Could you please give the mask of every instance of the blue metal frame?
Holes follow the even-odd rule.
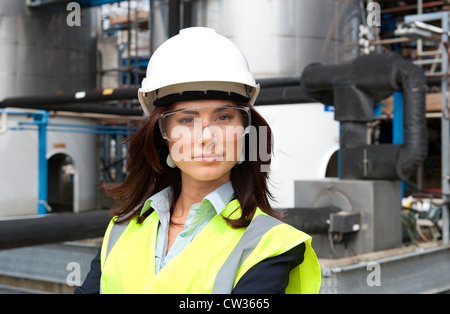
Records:
[[[119,126],[97,125],[85,125],[73,124],[51,123],[47,123],[47,126],[51,128],[50,131],[61,132],[76,133],[99,134],[127,135],[130,135],[135,132],[138,128],[137,127]],[[8,129],[16,131],[19,130],[37,130],[36,128],[23,126],[32,126],[36,125],[36,122],[18,122],[19,127],[13,127]]]
[[[91,7],[98,6],[106,4],[114,3],[118,3],[127,0],[78,0],[75,2],[77,2],[83,7]]]
[[[48,176],[48,162],[46,157],[47,145],[47,127],[49,115],[48,111],[39,111],[39,113],[34,115],[34,120],[38,127],[38,135],[39,139],[38,144],[38,174],[39,178],[38,191],[38,215],[44,215],[47,213],[48,201],[48,192],[47,188]]]
[[[90,7],[99,6],[105,4],[116,3],[121,2],[127,0],[76,0],[75,2],[79,3],[81,6],[86,7]],[[72,1],[70,0],[27,0],[26,2],[27,6],[33,7],[37,7],[39,6],[56,4],[61,3],[68,3]]]
[[[393,138],[392,142],[399,145],[403,144],[404,140],[404,126],[403,113],[404,109],[403,102],[403,92],[393,92],[393,120],[392,124],[393,134],[392,133]],[[404,195],[404,191],[408,186],[407,182],[401,181],[401,199]]]
[[[404,139],[403,136],[403,93],[401,92],[394,92],[393,95],[393,116],[394,114],[393,121],[393,144],[403,144]]]
[[[25,111],[4,109],[0,109],[0,113],[4,113],[18,115],[23,115],[32,116],[34,120],[33,124],[38,126],[38,195],[38,202],[37,207],[38,215],[44,215],[47,213],[48,201],[47,181],[48,171],[47,173],[48,165],[46,157],[47,135],[47,127],[49,115],[49,112],[42,110],[35,111],[31,112]]]
[[[0,109],[0,114],[3,113],[18,115],[24,115],[33,117],[33,122],[18,122],[19,127],[10,127],[7,129],[15,131],[26,130],[38,131],[38,202],[37,209],[38,215],[43,215],[47,214],[48,202],[48,189],[47,191],[48,175],[47,144],[47,136],[48,128],[52,127],[49,131],[78,133],[101,134],[124,135],[130,135],[136,131],[137,127],[117,126],[95,125],[63,124],[59,123],[49,123],[49,112],[43,110],[35,111],[27,111],[4,109]]]

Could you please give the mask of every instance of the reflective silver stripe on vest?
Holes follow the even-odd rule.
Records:
[[[219,271],[216,277],[212,291],[213,294],[228,294],[232,291],[237,271],[242,264],[254,250],[265,233],[277,225],[281,224],[282,222],[272,217],[264,215],[256,216],[249,225],[239,241]]]
[[[105,262],[112,249],[116,243],[127,227],[129,222],[121,224],[114,224],[111,229],[109,236],[107,245],[106,249],[105,260]],[[102,293],[102,288],[100,283],[100,287],[99,291],[101,295]]]
[[[109,236],[106,250],[105,259],[105,261],[114,246],[127,227],[129,222],[125,222],[127,223],[119,224],[114,224],[111,229]]]
[[[111,229],[106,250],[105,259],[105,261],[114,246],[127,227],[128,227],[129,221],[121,224],[114,224]],[[134,214],[136,210],[140,209],[143,205],[139,204],[130,212],[126,215],[125,214],[124,218],[130,217],[129,216]]]

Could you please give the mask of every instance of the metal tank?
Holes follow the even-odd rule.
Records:
[[[96,88],[96,38],[99,30],[100,22],[97,8],[80,9],[80,26],[69,26],[67,20],[73,9],[67,9],[67,2],[55,2],[31,7],[26,4],[32,1],[18,0],[1,0],[0,8],[0,100],[12,97],[60,94],[83,90],[90,90]],[[0,217],[9,216],[32,215],[36,213],[36,207],[40,207],[55,204],[68,207],[71,211],[76,212],[96,208],[97,178],[96,135],[53,131],[51,127],[44,127],[45,132],[35,125],[20,125],[20,123],[30,123],[34,121],[30,116],[37,116],[40,112],[11,111],[1,109],[2,117],[0,133]],[[94,122],[81,118],[52,118],[48,121],[68,125],[84,125],[88,127]],[[41,200],[40,193],[48,188],[48,202]],[[48,172],[42,167],[39,159],[47,160]],[[40,138],[46,138],[47,145],[42,144]],[[39,150],[38,141],[44,149]],[[45,172],[48,181],[43,180]]]
[[[358,53],[358,28],[360,15],[359,0],[204,0],[194,0],[184,3],[184,9],[191,11],[190,18],[186,12],[182,13],[182,26],[201,26],[212,27],[219,33],[233,40],[241,49],[246,56],[252,71],[257,78],[265,78],[299,76],[306,65],[313,62],[338,63],[356,57]],[[153,12],[152,43],[153,51],[168,37],[168,1],[154,1]]]
[[[79,90],[96,88],[96,38],[99,22],[96,8],[81,10],[81,26],[69,26],[66,21],[68,14],[72,12],[66,8],[67,3],[59,3],[31,8],[27,6],[25,0],[2,0],[0,4],[0,82],[0,100],[9,97],[32,95],[41,95],[70,92]]]

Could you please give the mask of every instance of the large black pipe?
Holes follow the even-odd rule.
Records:
[[[86,113],[99,113],[120,115],[127,116],[142,116],[143,112],[140,107],[130,108],[122,108],[108,104],[92,104],[98,102],[129,100],[137,100],[137,88],[127,88],[117,89],[107,88],[99,91],[80,91],[68,94],[56,95],[43,95],[27,96],[6,98],[0,102],[0,108],[12,107],[17,108],[35,109],[51,111],[62,111]],[[280,77],[257,80],[262,89],[257,101],[256,105],[304,103],[315,101],[300,88],[300,77]]]
[[[143,116],[143,111],[140,107],[132,108],[122,108],[118,106],[108,106],[92,104],[74,104],[52,105],[44,105],[34,106],[33,109],[36,109],[50,111],[63,111],[70,112],[87,113],[102,114],[106,114],[135,117],[139,116]],[[30,108],[30,106],[25,105],[20,108]]]
[[[317,101],[312,98],[298,85],[289,85],[285,86],[279,86],[267,87],[265,88],[261,86],[261,90],[259,95],[255,102],[255,106],[265,105],[288,104],[311,103],[316,103]]]
[[[18,108],[35,109],[51,111],[62,111],[86,113],[95,113],[110,114],[126,116],[142,116],[143,112],[141,108],[122,108],[114,105],[106,104],[101,105],[92,103],[109,101],[132,100],[137,99],[137,88],[125,88],[121,89],[105,88],[107,89],[92,91],[80,91],[68,94],[54,95],[47,95],[27,96],[6,98],[0,102],[0,108],[4,108],[11,107]]]
[[[143,112],[140,108],[121,108],[109,105],[92,105],[93,102],[128,100],[137,100],[137,88],[125,88],[123,89],[105,89],[101,91],[82,91],[66,95],[54,95],[32,96],[8,98],[0,102],[0,108],[12,107],[53,111],[63,111],[87,113],[96,113],[113,114],[127,116],[142,116]],[[300,85],[301,77],[282,77],[261,79],[257,80],[261,87],[261,91],[259,96],[256,101],[255,105],[294,104],[320,101],[328,105],[334,105],[332,97],[332,93],[323,93],[324,88],[332,88],[331,80],[344,72],[341,70],[349,68],[345,65],[329,66],[326,72],[313,73],[314,77],[309,83],[307,89]]]
[[[169,0],[168,6],[169,10],[168,17],[168,22],[169,38],[174,36],[178,34],[180,29],[180,0]]]
[[[422,69],[405,60],[399,55],[395,53],[362,56],[346,63],[335,65],[311,64],[302,72],[301,85],[311,97],[324,103],[333,104],[335,108],[335,119],[341,122],[341,178],[372,179],[394,179],[406,180],[426,158],[427,152],[427,144],[425,108],[426,79]],[[404,131],[404,142],[400,145],[365,145],[365,123],[373,120],[373,106],[375,101],[381,100],[395,91],[402,91],[404,99]]]
[[[329,206],[320,207],[312,208],[300,208],[278,209],[277,212],[284,216],[283,219],[285,222],[302,231],[309,234],[323,234],[328,233],[330,224],[330,215],[341,211],[341,209],[337,207],[331,205]]]
[[[90,103],[103,101],[126,100],[137,99],[137,88],[123,88],[119,89],[107,88],[102,90],[88,91],[78,91],[73,93],[67,94],[49,95],[31,96],[15,97],[3,99],[0,103],[0,108],[13,107],[20,107],[24,105],[32,106],[47,105],[73,104],[80,103]]]
[[[122,89],[106,89],[99,91],[81,91],[65,95],[45,95],[7,98],[0,102],[0,108],[10,107],[56,111],[83,112],[113,114],[128,116],[142,116],[142,110],[139,108],[121,108],[109,105],[92,105],[93,102],[113,101],[124,100],[137,100],[137,88],[124,88]],[[256,101],[255,105],[291,104],[306,103],[321,101],[328,105],[334,105],[332,99],[332,93],[323,93],[324,88],[332,88],[331,80],[344,72],[342,70],[348,71],[348,65],[344,65],[328,66],[327,72],[309,73],[307,75],[314,75],[308,84],[307,89],[300,85],[301,77],[282,77],[261,79],[257,80],[261,87],[261,91],[259,96]]]
[[[73,241],[99,237],[103,236],[111,219],[109,211],[105,210],[99,210],[91,212],[75,214],[51,214],[43,217],[16,219],[6,220],[0,221],[0,250],[12,249],[22,247],[69,241]],[[327,233],[329,229],[329,224],[330,214],[342,211],[338,207],[331,206],[316,208],[295,208],[276,210],[282,215],[285,222],[309,234],[316,234]]]
[[[7,220],[0,221],[0,250],[16,248],[43,244],[78,240],[91,238],[102,237],[106,229],[111,218],[109,211],[105,210],[100,210],[91,212],[74,214],[52,214],[42,217]]]

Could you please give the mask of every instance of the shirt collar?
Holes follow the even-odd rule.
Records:
[[[202,204],[206,200],[210,202],[218,215],[223,211],[229,202],[230,202],[234,195],[234,190],[232,186],[231,181],[227,182],[210,193],[202,200]]]
[[[155,194],[145,201],[144,205],[140,213],[140,217],[141,216],[151,207],[160,214],[164,213],[168,213],[170,210],[170,201],[172,197],[172,188],[169,186]]]
[[[217,214],[221,213],[232,199],[234,195],[234,190],[230,180],[204,197],[202,202],[209,201],[214,208]],[[145,201],[144,205],[140,213],[142,215],[151,207],[160,214],[167,213],[170,211],[170,201],[172,197],[172,188],[169,186],[159,192],[155,194]]]

